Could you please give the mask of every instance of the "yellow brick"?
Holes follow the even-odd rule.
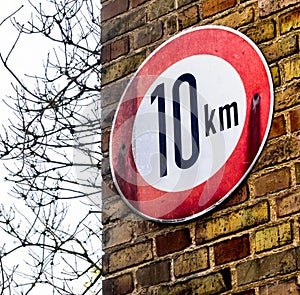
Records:
[[[298,52],[298,38],[295,36],[288,36],[290,37],[282,38],[275,42],[273,42],[269,44],[261,46],[261,49],[264,55],[268,62],[274,62],[274,61],[287,56],[294,54]]]
[[[269,21],[257,25],[257,26],[252,27],[242,32],[244,33],[257,44],[263,42],[263,41],[267,41],[273,39],[275,36],[275,25],[273,21]]]
[[[235,12],[220,19],[218,19],[212,24],[222,25],[227,26],[232,28],[236,28],[243,25],[250,23],[254,18],[254,12],[253,7],[249,6],[251,7],[246,7],[245,9]]]
[[[290,12],[290,13],[284,15],[279,19],[280,23],[280,30],[281,34],[288,32],[294,29],[296,29],[300,27],[300,10],[298,7],[298,10]]]
[[[271,68],[271,72],[273,80],[274,85],[275,87],[280,85],[280,75],[278,66],[274,66],[272,67]]]
[[[288,221],[288,223],[284,223],[279,225],[267,228],[261,230],[256,232],[255,237],[255,239],[256,251],[259,252],[270,249],[290,243],[291,243],[292,239],[292,236],[291,225]]]
[[[285,79],[286,81],[290,81],[295,78],[300,78],[300,58],[298,57],[296,58],[290,59],[286,61],[283,65],[285,75]]]
[[[222,236],[247,228],[252,227],[265,222],[269,221],[269,217],[268,202],[263,202],[250,207],[249,207],[227,214],[223,216],[212,219],[205,222],[199,223],[196,229],[196,238],[198,245],[206,241],[214,239],[220,236]]]
[[[104,85],[111,82],[126,76],[127,75],[135,71],[145,58],[146,56],[144,51],[137,54],[107,66],[103,68],[102,81],[102,85]]]

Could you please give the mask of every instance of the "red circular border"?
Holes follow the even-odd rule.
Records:
[[[110,144],[110,158],[112,173],[116,187],[129,206],[144,217],[157,221],[168,222],[176,222],[190,219],[199,216],[212,209],[229,195],[246,176],[259,155],[269,130],[273,107],[273,89],[271,76],[264,58],[254,43],[244,35],[231,29],[219,26],[207,26],[190,30],[182,33],[162,45],[148,57],[138,70],[129,84],[122,97],[114,121]],[[190,190],[178,192],[166,192],[155,188],[148,184],[139,174],[133,159],[131,142],[134,119],[140,104],[146,92],[157,77],[173,64],[185,58],[201,54],[212,55],[222,58],[231,64],[239,74],[243,82],[246,94],[247,106],[245,123],[241,137],[234,151],[222,168],[209,179]],[[259,126],[253,124],[253,119],[251,114],[252,98],[256,93],[261,96]],[[200,197],[202,206],[199,206]]]

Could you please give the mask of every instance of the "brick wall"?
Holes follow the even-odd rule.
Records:
[[[299,48],[300,26],[300,0],[117,0],[102,0],[102,58],[103,70],[102,81],[103,175],[103,220],[104,228],[103,245],[105,252],[103,260],[103,270],[106,278],[103,289],[104,294],[202,294],[276,295],[299,294],[300,272],[300,234],[299,230],[300,204],[300,59]],[[275,88],[275,113],[268,141],[254,169],[237,191],[214,211],[192,222],[176,225],[165,225],[143,220],[130,211],[117,194],[111,178],[108,156],[109,137],[113,116],[122,93],[134,71],[157,46],[185,28],[206,24],[222,24],[236,29],[247,35],[260,47],[270,66]]]

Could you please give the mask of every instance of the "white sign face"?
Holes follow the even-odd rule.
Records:
[[[149,56],[136,72],[123,94],[113,122],[110,145],[110,160],[112,175],[116,187],[123,199],[135,212],[148,219],[163,222],[181,222],[200,216],[209,211],[227,198],[241,183],[250,171],[261,152],[268,135],[272,117],[273,105],[273,88],[271,75],[263,55],[252,41],[238,31],[220,26],[205,26],[185,31],[172,38],[163,44]]]
[[[207,180],[223,166],[236,147],[243,129],[246,115],[246,96],[242,80],[234,68],[226,61],[218,57],[210,55],[199,55],[189,57],[174,64],[159,76],[151,86],[143,98],[135,118],[132,142],[134,159],[140,174],[149,184],[158,189],[172,192],[190,189]],[[173,105],[174,99],[173,95],[174,85],[182,75],[186,75],[195,81],[195,87],[187,81],[181,82],[178,87],[180,106],[180,119],[174,119],[173,112]],[[183,169],[175,163],[175,146],[181,146],[180,159],[190,159],[193,153],[193,143],[196,147],[194,159],[188,168]],[[164,159],[160,159],[160,142],[159,137],[162,127],[158,119],[160,114],[165,121],[165,133],[166,151]],[[196,116],[198,123],[197,137],[198,145],[192,135],[191,128],[191,115]],[[164,105],[164,112],[158,112],[159,100],[156,94],[158,88],[163,89],[164,97],[160,98]],[[181,129],[181,142],[176,142],[175,132],[177,127]],[[197,110],[191,108],[191,89],[195,94],[195,103]],[[160,173],[162,164],[165,170],[163,178]]]

